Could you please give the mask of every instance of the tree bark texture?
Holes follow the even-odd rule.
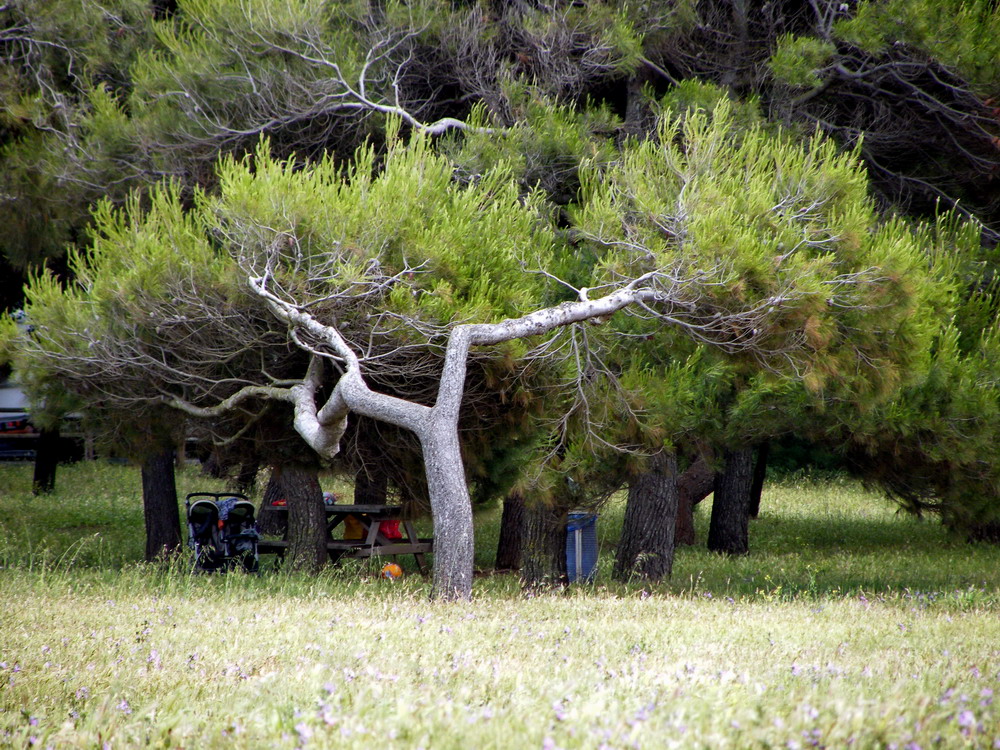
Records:
[[[257,460],[250,459],[241,462],[237,473],[233,481],[234,487],[237,492],[248,496],[251,495],[256,487],[257,474],[260,467]]]
[[[57,467],[59,462],[61,443],[58,429],[48,430],[42,429],[37,440],[32,489],[34,495],[48,494],[55,490]]]
[[[702,454],[679,477],[677,481],[678,501],[678,508],[674,539],[674,545],[695,545],[696,539],[693,516],[694,506],[714,491],[715,474],[710,463],[711,459]]]
[[[435,537],[432,597],[446,600],[471,598],[474,551],[472,512],[461,455],[456,417],[454,424],[449,420],[433,420],[429,426],[419,434],[427,479]]]
[[[656,581],[671,576],[674,553],[675,525],[678,507],[677,461],[674,453],[661,453],[651,457],[648,471],[631,478],[622,532],[618,545],[613,575],[616,579],[626,582],[634,578]]]
[[[715,477],[714,496],[708,541],[708,550],[730,555],[743,555],[749,553],[748,536],[750,489],[752,480],[753,456],[753,448],[744,448],[736,450],[727,450],[724,455],[724,469]]]
[[[287,512],[275,510],[273,504],[277,500],[285,499],[285,494],[282,484],[282,466],[273,466],[263,494],[263,498],[257,514],[257,522],[259,531],[264,534],[276,536],[286,536],[288,517]]]
[[[147,458],[142,464],[141,475],[146,538],[145,555],[146,561],[154,561],[179,550],[182,542],[180,520],[175,479],[175,467],[173,450],[168,448]]]
[[[288,507],[288,547],[285,564],[291,570],[313,573],[318,571],[327,560],[327,549],[326,514],[317,470],[311,467],[287,463],[283,468],[280,481]]]
[[[769,454],[769,443],[765,441],[757,447],[750,490],[749,518],[755,519],[759,516],[762,492],[766,476],[768,456]]]
[[[497,549],[495,566],[497,570],[519,570],[521,566],[523,539],[523,533],[525,518],[525,501],[523,495],[515,491],[508,494],[504,500]]]
[[[534,593],[539,591],[568,585],[568,575],[566,559],[566,530],[567,512],[565,508],[558,506],[554,507],[541,503],[534,503],[525,508],[523,531],[522,566],[522,586],[526,593]]]

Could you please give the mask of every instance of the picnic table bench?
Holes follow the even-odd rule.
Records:
[[[425,554],[433,551],[433,538],[418,538],[411,519],[405,518],[401,506],[381,505],[333,505],[325,505],[327,520],[327,550],[332,562],[337,562],[345,558],[369,558],[375,556],[413,555],[421,572],[427,573]],[[349,517],[354,517],[363,527],[363,539],[333,539],[333,530]],[[276,554],[282,557],[289,544],[287,540],[258,540],[258,554]],[[403,538],[395,539],[387,537],[381,530],[382,521],[398,521],[404,533]],[[272,506],[268,510],[287,513],[287,506]]]

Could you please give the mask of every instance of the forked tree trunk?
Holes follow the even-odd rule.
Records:
[[[749,517],[755,520],[759,515],[762,492],[766,476],[768,456],[769,454],[769,444],[766,440],[758,446],[754,463],[750,494]]]
[[[179,550],[182,542],[180,521],[175,480],[175,467],[173,450],[169,448],[147,458],[142,465],[141,472],[143,503],[146,536],[145,557],[146,561],[153,561],[162,558]]]
[[[674,545],[694,545],[696,540],[693,515],[694,507],[712,492],[714,488],[714,473],[709,460],[704,455],[700,455],[678,478],[678,508],[674,539]]]
[[[674,552],[674,534],[678,505],[677,464],[676,455],[672,453],[661,453],[652,457],[647,471],[634,477],[630,482],[622,532],[617,551],[613,576],[620,581],[628,581],[634,578],[656,581],[671,575]]]
[[[285,562],[287,568],[294,571],[318,572],[327,559],[326,543],[327,539],[325,509],[317,469],[310,467],[287,463],[283,468],[280,481],[287,501],[288,515],[288,549]]]
[[[753,448],[745,448],[736,450],[726,450],[724,457],[725,463],[723,471],[716,474],[713,505],[708,541],[708,550],[731,555],[741,555],[749,553],[748,538],[748,530],[750,495],[750,488],[752,480]]]
[[[504,499],[496,557],[495,566],[497,570],[517,570],[521,568],[525,515],[525,499],[519,492],[513,491]]]
[[[534,503],[525,508],[523,531],[522,564],[521,568],[522,586],[527,594],[568,585],[568,575],[566,557],[566,527],[567,513],[565,508],[548,506],[542,503]]]
[[[60,458],[60,451],[61,443],[58,429],[47,430],[43,429],[37,439],[32,491],[35,496],[53,492],[55,488],[57,469]]]
[[[272,293],[266,277],[249,276],[250,287],[265,301],[278,318],[322,340],[344,361],[341,376],[321,407],[317,401],[323,379],[324,359],[313,355],[304,378],[290,389],[264,388],[268,396],[294,403],[294,428],[320,456],[332,458],[337,452],[351,412],[413,430],[421,440],[436,535],[433,597],[448,599],[470,599],[474,558],[471,504],[466,484],[458,436],[458,421],[467,372],[467,361],[471,346],[487,346],[540,335],[560,327],[610,315],[630,305],[664,301],[664,291],[645,284],[643,276],[599,298],[568,302],[495,323],[457,324],[450,332],[434,407],[372,391],[363,380],[361,359],[336,328],[319,322],[312,314]],[[195,416],[212,416],[237,404],[243,397],[262,395],[259,385],[239,391],[219,405],[203,409],[178,402],[170,402]],[[552,563],[565,570],[565,554]],[[530,531],[526,537],[526,555],[533,545]],[[565,530],[559,529],[560,546],[565,549]]]

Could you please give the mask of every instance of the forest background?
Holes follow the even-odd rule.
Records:
[[[790,438],[821,446],[915,513],[932,513],[969,538],[996,540],[995,246],[997,219],[997,13],[989,3],[750,3],[715,3],[141,3],[9,3],[3,7],[2,237],[6,307],[27,313],[5,323],[5,355],[35,399],[41,425],[80,409],[104,445],[144,463],[148,557],[181,543],[169,456],[188,433],[213,446],[213,463],[238,484],[271,463],[289,501],[293,566],[315,567],[322,559],[317,471],[328,468],[353,477],[362,498],[397,496],[435,515],[435,590],[444,597],[470,595],[472,567],[471,505],[503,499],[509,507],[510,555],[529,585],[562,577],[561,530],[569,508],[595,506],[624,484],[631,495],[615,567],[620,578],[670,576],[675,538],[687,539],[691,505],[715,490],[709,548],[729,554],[746,554],[755,491],[753,469],[772,441]],[[467,334],[463,359],[448,353]]]

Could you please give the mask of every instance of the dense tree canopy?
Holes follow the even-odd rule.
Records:
[[[693,111],[681,120],[663,116],[656,139],[630,145],[615,164],[581,172],[584,200],[571,214],[570,245],[563,246],[539,193],[525,195],[502,162],[466,181],[455,182],[450,161],[435,154],[424,136],[392,144],[377,168],[373,149],[363,149],[347,168],[328,158],[303,168],[271,159],[265,142],[251,159],[221,163],[216,194],[198,194],[188,210],[175,189],[156,191],[145,208],[134,200],[121,212],[102,204],[92,247],[70,256],[76,282],[64,289],[52,275],[39,277],[28,289],[29,335],[18,340],[21,373],[38,392],[50,382],[123,415],[169,406],[232,428],[234,412],[251,421],[270,401],[287,403],[296,433],[323,458],[336,456],[351,412],[409,429],[420,437],[438,538],[435,584],[441,595],[467,595],[471,577],[471,532],[466,481],[459,455],[459,409],[480,420],[516,392],[568,374],[585,400],[590,371],[580,362],[592,350],[546,336],[555,330],[592,320],[629,308],[648,337],[666,327],[771,372],[796,374],[814,391],[851,369],[860,380],[893,379],[891,363],[923,348],[929,328],[913,310],[932,304],[937,288],[928,282],[926,259],[911,233],[900,223],[877,226],[855,158],[818,139],[804,147],[760,128],[737,129],[725,102],[712,113]],[[593,260],[579,288],[556,276],[557,267],[576,251]],[[628,371],[603,373],[606,382],[639,378],[651,359],[630,350]],[[584,413],[585,429],[597,430],[602,420]],[[553,306],[567,286],[576,298]],[[657,426],[666,440],[675,425]]]
[[[495,490],[512,482],[496,466],[531,465],[542,495],[554,484],[547,468],[584,478],[621,476],[652,456],[706,440],[725,446],[802,428],[856,457],[857,464],[914,508],[935,507],[959,524],[995,515],[996,480],[988,452],[997,392],[990,376],[995,319],[992,243],[997,219],[998,89],[992,46],[1000,14],[991,3],[687,2],[637,4],[599,0],[555,4],[266,0],[79,3],[12,2],[0,8],[0,251],[11,270],[52,268],[29,285],[30,337],[7,328],[7,353],[39,400],[55,411],[67,394],[100,412],[105,429],[128,438],[128,425],[160,423],[163,408],[181,409],[220,442],[296,450],[302,439],[328,459],[343,441],[349,413],[392,423],[401,466],[423,451],[431,502],[445,526],[437,588],[444,595],[468,591],[467,480]],[[924,462],[927,481],[900,483],[910,460]],[[443,444],[433,414],[459,431]],[[975,441],[962,424],[973,409],[979,412]],[[971,223],[938,216],[942,206]]]

